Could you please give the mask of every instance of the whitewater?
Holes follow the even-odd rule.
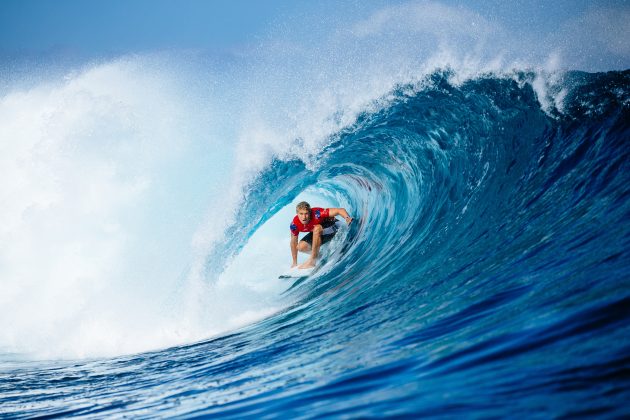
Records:
[[[488,52],[486,40],[497,36],[490,24],[475,14],[456,15],[463,21],[476,21],[474,29],[451,32],[428,54],[413,31],[404,36],[378,31],[393,23],[398,29],[413,9],[393,8],[334,35],[318,50],[288,44],[281,30],[256,51],[227,63],[196,51],[168,51],[41,67],[24,74],[4,66],[0,88],[0,283],[0,417],[253,417],[258,418],[383,417],[628,416],[630,349],[630,70],[586,72],[563,68],[559,55],[515,57]],[[318,207],[345,207],[355,219],[324,246],[321,267],[308,279],[278,279],[290,265],[289,226],[297,202],[305,200]],[[456,13],[435,3],[423,3],[435,16]],[[457,43],[471,38],[478,44],[472,52]]]

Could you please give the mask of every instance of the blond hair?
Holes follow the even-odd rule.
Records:
[[[300,210],[301,209],[309,211],[311,210],[311,208],[310,204],[304,201],[303,201],[296,205],[296,212]]]

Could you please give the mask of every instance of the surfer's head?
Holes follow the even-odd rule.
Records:
[[[307,224],[310,220],[311,207],[309,203],[308,203],[304,201],[302,202],[301,202],[296,206],[296,210],[298,218],[302,224]]]

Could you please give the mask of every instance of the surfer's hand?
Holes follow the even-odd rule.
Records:
[[[293,263],[291,266],[291,268],[293,268],[297,266],[297,263]]]
[[[344,218],[346,219],[345,220],[348,226],[349,225],[352,223],[353,219],[352,217],[348,216]]]

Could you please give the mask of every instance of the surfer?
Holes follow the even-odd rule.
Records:
[[[341,215],[349,226],[353,220],[344,208],[325,208],[315,207],[311,208],[310,204],[306,202],[300,202],[296,207],[297,214],[294,218],[290,226],[291,234],[290,246],[293,260],[292,268],[297,266],[297,257],[298,251],[311,254],[309,259],[297,268],[303,269],[314,267],[319,253],[320,246],[333,238],[338,229],[336,216]],[[299,232],[310,232],[303,238],[298,242],[298,238]]]

